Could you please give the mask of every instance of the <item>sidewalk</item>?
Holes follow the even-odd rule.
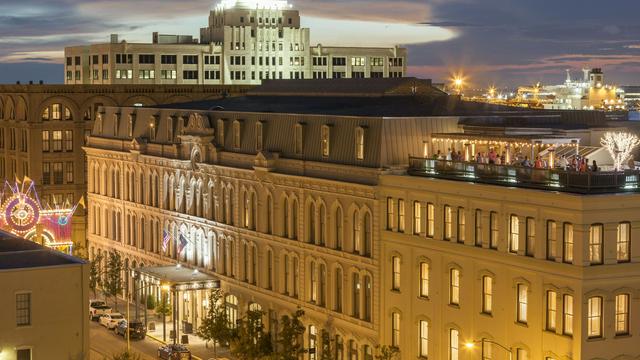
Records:
[[[194,360],[211,360],[215,359],[212,344],[206,345],[202,339],[193,334],[188,334],[188,344],[185,344],[191,351]],[[166,344],[163,340],[163,323],[161,317],[156,317],[154,310],[147,310],[147,338],[161,344]],[[218,347],[217,352],[218,355],[217,360],[232,360],[229,356],[229,352],[227,348]],[[166,319],[166,335],[167,343],[171,343],[170,333],[173,328],[170,315]],[[118,298],[118,311],[126,316],[126,299]],[[139,320],[144,322],[144,306],[140,303],[139,312]],[[130,315],[133,320],[135,316],[135,304],[130,302]],[[108,298],[107,304],[113,307],[113,311],[115,312],[114,302],[112,298]],[[150,331],[149,327],[149,323],[154,323],[155,329]],[[180,331],[180,337],[185,334]]]

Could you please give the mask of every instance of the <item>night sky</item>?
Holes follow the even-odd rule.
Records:
[[[471,85],[481,87],[489,85],[506,86],[536,83],[561,83],[565,77],[565,69],[572,69],[577,78],[582,67],[602,67],[608,83],[623,85],[640,83],[640,0],[595,1],[589,0],[289,0],[301,12],[304,26],[311,28],[312,42],[330,45],[386,45],[403,44],[409,48],[409,75],[444,81],[454,73],[463,72]],[[0,0],[0,83],[12,83],[16,81],[43,80],[48,83],[61,83],[63,79],[62,58],[64,46],[108,41],[110,33],[118,33],[120,38],[132,42],[150,42],[152,32],[199,35],[199,28],[206,25],[209,8],[216,2],[209,0]]]

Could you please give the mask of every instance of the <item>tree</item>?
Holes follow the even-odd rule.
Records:
[[[398,347],[394,346],[383,345],[383,346],[378,345],[377,347],[376,345],[377,353],[374,358],[377,360],[394,360],[398,357],[400,353],[400,349]]]
[[[620,132],[607,132],[601,140],[601,145],[608,151],[614,162],[614,171],[621,171],[625,162],[630,158],[631,152],[640,144],[640,140],[635,134]]]
[[[207,342],[212,341],[214,349],[214,358],[217,358],[217,344],[225,345],[229,342],[231,335],[231,329],[225,310],[222,298],[222,293],[221,289],[212,289],[212,290],[209,296],[209,305],[199,327],[196,332],[198,336]]]
[[[260,310],[249,310],[244,318],[239,321],[235,332],[230,344],[230,349],[232,354],[239,359],[246,360],[253,360],[260,359],[272,355],[272,348],[269,336],[264,331],[264,325],[262,319],[264,312]]]
[[[333,340],[330,332],[324,329],[321,332],[321,351],[320,355],[319,360],[334,360],[335,356],[334,351],[335,353],[335,346],[331,343],[335,341]]]
[[[103,256],[101,252],[97,252],[99,253],[94,257],[94,260],[90,262],[89,277],[89,286],[93,293],[96,298],[96,292],[97,288],[102,286],[102,278],[100,272],[100,265],[103,259]]]
[[[128,351],[123,351],[125,352],[118,353],[113,355],[110,360],[141,360],[141,356],[136,353],[132,353]],[[104,358],[104,360],[107,360],[107,358]]]
[[[277,346],[274,359],[278,360],[298,360],[300,356],[306,353],[303,342],[302,337],[305,331],[305,327],[301,320],[305,313],[302,309],[298,308],[291,316],[287,315],[282,316],[280,322],[280,329],[281,329],[276,342]]]
[[[155,313],[159,315],[161,315],[165,317],[171,314],[172,310],[170,305],[166,298],[166,294],[162,294],[162,301],[158,302],[157,306],[155,308]]]
[[[123,289],[122,286],[122,273],[123,267],[121,257],[119,253],[113,250],[109,255],[108,262],[108,266],[107,275],[105,283],[105,291],[107,295],[114,297],[116,311],[118,311],[117,295],[121,293]]]

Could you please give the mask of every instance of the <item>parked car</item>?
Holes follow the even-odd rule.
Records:
[[[100,300],[90,300],[90,307],[89,309],[90,313],[90,317],[92,321],[97,321],[102,315],[111,313],[112,310],[111,307],[107,306],[105,302]]]
[[[114,329],[119,323],[120,322],[125,320],[123,315],[119,313],[110,313],[108,314],[104,314],[100,317],[99,322],[100,324],[104,326],[108,329]]]
[[[183,345],[179,344],[170,344],[162,346],[158,349],[158,358],[164,360],[190,360],[192,359],[190,350]]]
[[[119,322],[114,331],[118,335],[125,337],[126,331],[129,330],[130,339],[144,339],[146,335],[146,331],[145,327],[143,323],[139,321],[131,321],[129,325],[126,320],[124,320]]]

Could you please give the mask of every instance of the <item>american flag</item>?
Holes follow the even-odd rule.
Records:
[[[178,250],[178,254],[180,254],[184,248],[185,248],[188,243],[188,241],[184,234],[180,233],[179,239]]]
[[[171,238],[171,237],[170,233],[166,230],[163,230],[163,239],[162,248],[164,252],[166,252],[168,248],[169,242]]]

